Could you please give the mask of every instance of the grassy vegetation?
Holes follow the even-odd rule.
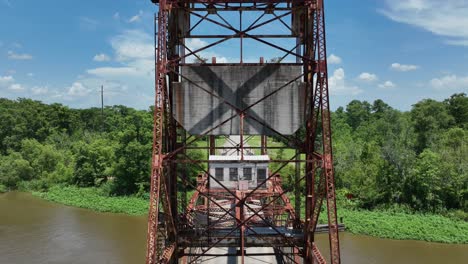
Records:
[[[464,244],[468,243],[468,222],[437,215],[423,214],[416,214],[392,212],[388,211],[377,211],[355,210],[343,209],[338,212],[339,216],[342,217],[348,231],[352,233],[368,235],[383,238],[406,240],[419,240],[431,242],[453,243]]]
[[[50,188],[47,192],[33,192],[33,194],[41,197],[47,200],[67,205],[90,209],[96,211],[102,212],[123,213],[131,215],[145,215],[148,211],[148,202],[146,199],[133,196],[122,196],[114,197],[105,195],[100,189],[96,188],[61,187],[55,186]]]
[[[450,211],[443,215],[413,212],[412,210],[406,207],[396,206],[386,209],[364,210],[357,207],[356,202],[344,198],[344,191],[340,189],[337,193],[337,198],[338,216],[346,226],[346,231],[356,234],[367,235],[382,238],[401,240],[418,240],[430,242],[435,242],[457,244],[468,244],[468,222],[465,218],[466,216],[463,212],[455,211]],[[319,223],[323,224],[327,223],[327,217],[324,204],[320,216]],[[305,217],[305,210],[301,210],[301,218]],[[294,204],[294,196],[291,196],[291,203]],[[304,199],[301,199],[301,204],[304,204]]]
[[[395,210],[379,210],[375,211],[344,209],[340,209],[338,213],[340,218],[342,217],[348,231],[355,234],[360,234],[373,236],[383,238],[407,240],[419,240],[431,242],[454,243],[460,244],[464,243],[468,243],[468,222],[438,215],[422,214],[416,214],[405,212],[395,212]],[[146,215],[148,208],[148,200],[132,196],[124,197],[110,197],[103,193],[102,189],[93,188],[61,187],[57,186],[51,188],[46,192],[35,192],[34,194],[47,200],[78,207],[85,208],[101,212],[123,213],[131,215]],[[321,222],[325,222],[325,212],[321,216]]]

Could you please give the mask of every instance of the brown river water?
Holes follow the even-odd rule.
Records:
[[[96,263],[123,264],[144,263],[145,257],[146,233],[146,218],[118,214],[98,213],[88,210],[65,206],[45,201],[26,193],[11,192],[6,194],[0,194],[0,264],[50,264],[61,263],[92,264]],[[341,240],[342,263],[361,264],[393,264],[397,263],[454,264],[468,264],[468,245],[452,245],[414,241],[397,241],[342,233]],[[319,235],[318,242],[322,247],[326,245],[326,235]]]

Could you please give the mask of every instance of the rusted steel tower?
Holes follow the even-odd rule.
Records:
[[[340,256],[332,152],[324,10],[324,0],[151,0],[159,7],[155,22],[156,54],[154,130],[149,218],[146,263],[197,263],[205,256],[222,257],[236,256],[243,264],[247,256],[274,255],[279,263],[327,263],[314,242],[314,237],[322,205],[325,199],[328,224],[330,255],[328,259],[333,263],[340,263]],[[211,155],[221,150],[237,150],[241,162],[253,162],[245,157],[245,148],[263,155],[286,149],[292,150],[292,157],[285,158],[278,156],[269,159],[270,164],[277,164],[265,178],[259,181],[257,187],[249,189],[231,188],[210,172]],[[294,178],[288,188],[284,187],[279,172],[292,164],[296,167]],[[233,41],[238,44],[229,46],[231,58],[233,46],[237,49],[235,59],[220,58],[218,47]],[[267,62],[261,56],[254,59],[252,54],[260,56],[268,48],[280,55]],[[240,141],[230,146],[216,144],[219,140],[229,141],[229,135],[240,135]],[[187,170],[187,164],[197,167],[200,174],[195,182]],[[222,254],[212,249],[217,247],[236,249]],[[204,157],[189,155],[193,150],[207,152]],[[272,252],[263,250],[254,252],[248,248],[271,248]],[[247,147],[248,142],[260,138],[258,147],[252,143]],[[189,200],[186,192],[193,192]],[[295,198],[291,203],[288,194]],[[209,185],[217,185],[216,190]]]

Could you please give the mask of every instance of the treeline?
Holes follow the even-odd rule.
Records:
[[[339,193],[346,194],[357,207],[369,209],[391,207],[397,204],[412,210],[439,212],[454,209],[468,212],[468,131],[468,97],[464,94],[456,94],[441,102],[429,99],[418,102],[407,113],[392,108],[381,100],[377,100],[372,103],[356,100],[332,113],[332,118],[335,171]],[[46,190],[53,185],[73,185],[81,187],[98,187],[107,195],[144,195],[148,192],[152,139],[152,108],[146,111],[120,106],[106,107],[102,116],[100,108],[72,109],[60,104],[48,105],[28,99],[9,100],[0,98],[0,189],[11,189]],[[292,165],[287,171],[294,174]],[[191,168],[192,173],[196,173],[196,168]],[[292,175],[281,175],[291,179]]]
[[[449,209],[461,209],[466,212],[468,207],[468,99],[465,94],[455,94],[442,102],[428,99],[416,103],[409,112],[402,112],[392,108],[381,100],[377,100],[371,104],[365,101],[352,101],[344,108],[339,108],[333,115],[333,139],[337,187],[346,190],[348,196],[355,197],[360,207],[369,208],[403,205],[420,211],[439,212]]]
[[[152,134],[152,110],[141,111],[119,105],[105,108],[102,115],[100,108],[80,109],[71,109],[60,104],[47,105],[40,102],[27,99],[10,100],[6,99],[0,99],[0,184],[5,189],[22,189],[45,190],[49,187],[56,184],[68,184],[83,187],[99,186],[109,194],[122,195],[138,193],[143,194],[149,181],[149,169],[151,156]]]

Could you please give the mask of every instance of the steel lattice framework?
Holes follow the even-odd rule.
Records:
[[[340,263],[340,255],[334,179],[330,119],[324,8],[324,0],[152,0],[159,8],[155,21],[155,43],[156,47],[154,133],[146,263],[197,263],[212,248],[220,245],[240,248],[235,255],[243,260],[247,253],[244,248],[251,246],[271,247],[284,263],[327,263],[315,243],[314,237],[322,205],[326,202],[331,263]],[[180,69],[185,65],[213,66],[224,65],[238,67],[267,65],[262,58],[256,63],[244,62],[245,50],[243,43],[248,40],[253,41],[285,54],[268,65],[300,65],[302,70],[301,75],[290,81],[299,80],[305,84],[304,134],[283,135],[250,111],[254,106],[286,87],[288,83],[250,105],[237,106],[232,104],[221,95],[200,87],[209,96],[215,97],[231,108],[235,114],[197,135],[189,135],[174,118],[174,82],[192,82]],[[244,152],[244,145],[253,137],[243,134],[244,119],[267,128],[277,138],[288,144],[283,147],[267,146],[267,135],[261,135],[261,146],[257,148],[263,154],[275,149],[287,148],[295,150],[295,155],[289,159],[272,159],[278,166],[263,183],[269,184],[267,189],[256,188],[247,192],[225,188],[217,191],[209,190],[209,179],[223,186],[205,167],[210,161],[204,158],[195,159],[188,154],[191,149],[204,150],[212,156],[216,150],[229,148],[216,146],[216,137],[209,133],[235,118],[240,118],[240,144],[231,148]],[[217,63],[215,57],[209,63],[200,54],[229,40],[240,40],[239,62]],[[297,164],[293,187],[284,189],[278,172],[289,164]],[[193,31],[202,23],[212,24],[231,33],[225,34],[197,34]],[[290,29],[290,34],[271,32],[257,34],[255,30],[275,23],[279,23]],[[186,163],[198,166],[200,174],[196,183],[189,178],[186,169]],[[197,214],[206,215],[210,223],[201,230],[197,230]],[[260,16],[248,25],[243,25],[243,13],[254,12]],[[240,14],[238,24],[221,16],[222,12],[235,12]],[[297,40],[292,48],[286,48],[271,39],[289,39]],[[185,41],[191,38],[211,40],[190,48]],[[258,231],[263,227],[274,231],[266,235]],[[293,206],[288,197],[289,192],[294,194],[295,201]],[[293,230],[295,235],[286,235],[282,230]],[[195,143],[206,138],[206,147]],[[189,189],[195,190],[191,198],[186,198]],[[187,17],[192,22],[183,24]],[[265,15],[270,15],[271,19],[264,19]],[[292,58],[294,62],[283,62]],[[301,215],[301,207],[306,209]],[[293,17],[290,22],[284,20]]]

